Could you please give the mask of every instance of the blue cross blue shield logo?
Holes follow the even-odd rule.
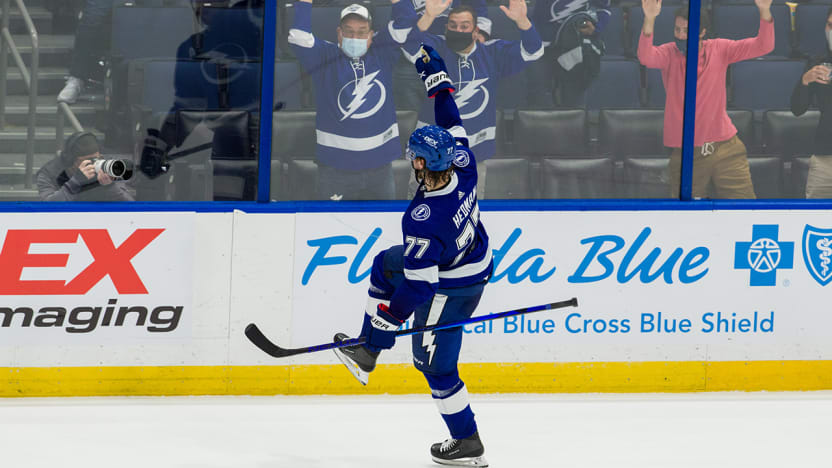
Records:
[[[794,256],[794,242],[786,242],[778,240],[779,225],[753,225],[751,242],[736,242],[735,249],[734,269],[750,269],[750,286],[775,286],[777,269],[792,269]]]
[[[804,230],[802,242],[804,261],[809,272],[815,280],[823,286],[829,284],[832,280],[832,229],[822,229],[807,224]]]

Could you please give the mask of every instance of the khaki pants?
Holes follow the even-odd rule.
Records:
[[[813,155],[810,159],[808,175],[806,187],[806,199],[812,198],[832,199],[832,155]]]
[[[693,198],[708,198],[710,194],[710,188],[713,184],[714,198],[725,199],[755,199],[748,161],[746,147],[738,137],[734,135],[731,139],[721,142],[707,143],[700,147],[694,147],[692,194]],[[675,148],[671,155],[669,167],[669,175],[671,198],[678,198],[680,191],[681,149]]]

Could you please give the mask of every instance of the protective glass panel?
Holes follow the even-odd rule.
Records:
[[[815,132],[818,127],[817,91],[826,89],[827,84],[815,83],[805,86],[801,82],[807,67],[806,55],[819,53],[829,55],[825,32],[828,4],[821,13],[815,6],[805,9],[794,4],[776,4],[765,0],[743,4],[715,3],[710,11],[703,12],[702,53],[705,65],[701,66],[693,160],[692,194],[694,198],[733,199],[765,199],[804,198],[809,159],[817,147]],[[817,17],[809,21],[809,11]]]
[[[444,60],[470,146],[476,158],[479,199],[533,199],[670,198],[669,151],[663,138],[665,95],[658,62],[650,70],[639,62],[638,47],[644,16],[641,5],[613,5],[607,0],[585,2],[541,1],[526,5],[519,2],[505,4],[508,13],[485,1],[457,2],[443,12],[441,1],[414,2],[366,4],[367,11],[351,12],[343,5],[321,5],[300,1],[279,7],[275,87],[279,108],[274,117],[272,198],[278,200],[351,200],[410,199],[419,187],[409,160],[402,157],[411,133],[421,126],[436,124],[434,105],[414,67],[422,43],[432,46]],[[672,12],[678,5],[669,0],[656,24],[656,45],[669,42],[674,49]]]
[[[11,14],[6,19],[16,46],[3,42],[4,55],[9,55],[2,96],[4,106],[2,140],[2,196],[9,200],[88,201],[173,200],[254,200],[256,193],[263,5],[259,0],[150,0],[127,2],[88,0],[84,2],[11,2]],[[30,16],[39,38],[37,51],[33,49],[25,16]],[[11,55],[20,53],[24,68]],[[37,77],[29,86],[27,75]],[[18,4],[29,5],[23,12]]]

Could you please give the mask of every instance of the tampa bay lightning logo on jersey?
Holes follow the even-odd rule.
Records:
[[[489,77],[477,78],[477,73],[475,61],[462,57],[458,57],[458,71],[459,75],[455,80],[455,87],[457,91],[453,94],[455,102],[459,110],[461,119],[464,121],[473,119],[479,116],[488,107],[490,99],[490,94],[487,84]]]
[[[423,221],[429,218],[431,213],[429,205],[424,204],[420,204],[412,210],[411,215],[412,219],[416,221]]]
[[[467,167],[470,162],[470,158],[469,154],[465,151],[461,150],[456,150],[454,157],[453,164],[458,167]]]
[[[806,225],[803,235],[803,258],[809,272],[816,281],[823,286],[832,282],[832,229],[823,229],[808,225]]]
[[[588,4],[588,0],[555,0],[550,7],[550,22],[556,22],[567,18],[576,12],[581,11],[586,9]]]
[[[371,117],[377,113],[383,106],[386,100],[386,87],[375,77],[381,72],[378,70],[365,76],[352,81],[342,87],[337,97],[337,101],[339,109],[342,114],[341,122],[350,118],[355,120]]]

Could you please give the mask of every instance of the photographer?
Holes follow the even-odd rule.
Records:
[[[805,194],[807,198],[832,198],[832,131],[832,86],[830,86],[830,75],[832,75],[832,21],[832,7],[827,14],[825,33],[828,45],[826,55],[809,61],[807,69],[797,82],[791,97],[791,111],[796,116],[802,116],[813,102],[820,110],[821,116],[816,130],[814,144],[814,153],[810,159],[809,170]]]
[[[95,136],[88,132],[77,132],[67,139],[63,149],[57,157],[46,164],[38,171],[36,178],[40,199],[44,201],[134,201],[134,195],[125,182],[132,174],[132,161],[101,159],[99,143]]]

